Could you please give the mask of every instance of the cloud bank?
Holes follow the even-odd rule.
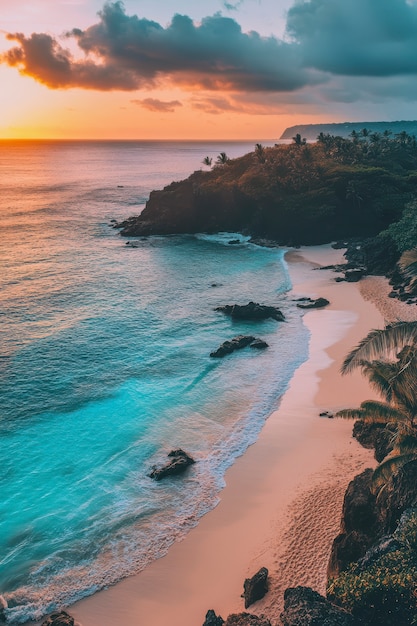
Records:
[[[244,33],[235,19],[217,14],[205,18],[197,25],[186,15],[175,15],[168,26],[134,15],[127,15],[122,2],[110,2],[104,5],[97,22],[85,30],[74,28],[66,34],[67,47],[48,33],[33,33],[30,37],[20,33],[8,33],[8,39],[16,44],[0,57],[1,61],[53,89],[78,88],[106,91],[117,90],[131,91],[176,86],[191,90],[232,93],[237,103],[237,94],[280,94],[284,102],[290,94],[306,102],[320,94],[324,100],[348,102],[369,96],[374,88],[375,97],[383,97],[384,89],[389,91],[389,79],[401,86],[400,97],[415,99],[417,93],[410,77],[417,77],[417,3],[413,0],[296,0],[288,12],[285,40],[273,36],[263,37],[253,31]],[[229,98],[195,101],[193,106],[213,113],[234,109]],[[180,104],[176,101],[163,102],[149,98],[135,102],[150,110],[170,113]],[[237,0],[225,3],[233,8],[240,4]]]
[[[3,55],[2,61],[52,88],[78,87],[101,90],[132,90],[153,87],[166,80],[193,88],[257,91],[293,91],[308,82],[308,72],[302,69],[297,47],[272,37],[264,38],[255,32],[243,33],[236,21],[218,14],[205,18],[197,26],[188,16],[176,15],[166,29],[154,21],[126,15],[121,2],[107,3],[99,15],[99,22],[85,30],[74,29],[66,35],[75,40],[79,49],[85,54],[78,60],[54,38],[44,32],[27,37],[20,33],[9,34],[8,38],[19,43]]]

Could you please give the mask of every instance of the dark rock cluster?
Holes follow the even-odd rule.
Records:
[[[254,302],[250,302],[246,305],[239,305],[237,304],[220,306],[215,308],[215,311],[220,311],[236,320],[255,321],[265,320],[271,318],[277,321],[285,321],[285,318],[283,314],[277,307],[259,304]]]
[[[268,344],[260,338],[256,338],[253,336],[248,336],[240,335],[232,339],[224,342],[214,351],[210,353],[210,357],[217,358],[221,358],[236,351],[244,348],[248,346],[255,349],[263,349],[268,347]]]
[[[328,300],[322,297],[315,299],[308,298],[304,298],[300,299],[297,303],[297,307],[303,309],[313,309],[322,308],[330,304]]]
[[[182,473],[191,465],[195,463],[193,458],[181,449],[176,449],[169,452],[168,456],[170,459],[168,463],[160,467],[154,466],[149,474],[149,477],[157,481],[169,476],[177,475]]]

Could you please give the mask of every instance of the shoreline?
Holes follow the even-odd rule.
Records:
[[[326,309],[306,311],[304,321],[311,334],[308,359],[296,371],[278,409],[269,417],[258,438],[225,474],[226,486],[221,492],[219,505],[204,516],[182,541],[172,545],[166,556],[153,562],[141,572],[74,604],[69,611],[84,626],[109,626],[118,622],[128,626],[137,626],[138,621],[155,626],[196,626],[203,623],[207,609],[213,609],[225,619],[229,613],[243,612],[243,581],[263,566],[269,569],[270,589],[265,598],[249,608],[249,612],[266,615],[277,623],[282,608],[284,588],[300,584],[312,586],[319,592],[324,592],[327,561],[332,541],[338,531],[343,496],[348,483],[357,473],[374,464],[371,451],[363,449],[351,436],[353,421],[321,419],[319,413],[357,405],[364,399],[375,396],[364,379],[356,372],[342,380],[339,374],[340,365],[347,353],[370,329],[384,327],[384,317],[373,302],[375,296],[363,297],[357,283],[335,283],[335,273],[330,270],[312,271],[316,267],[340,263],[342,254],[327,245],[289,251],[286,256],[293,287],[291,297],[326,297],[331,303]]]

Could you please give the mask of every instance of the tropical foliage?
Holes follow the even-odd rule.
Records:
[[[375,490],[384,485],[391,475],[409,462],[417,459],[417,322],[400,322],[387,326],[384,330],[372,330],[346,358],[342,367],[342,374],[359,367],[363,374],[368,377],[371,385],[383,398],[383,402],[368,400],[362,403],[358,409],[345,409],[337,413],[338,417],[351,418],[360,418],[364,421],[395,426],[394,443],[393,451],[374,471],[373,482]]]

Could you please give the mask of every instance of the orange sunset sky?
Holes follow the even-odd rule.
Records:
[[[224,139],[277,139],[287,126],[299,123],[415,119],[417,92],[417,0],[229,0],[175,0],[127,0],[122,3],[91,0],[0,0],[0,138]]]

